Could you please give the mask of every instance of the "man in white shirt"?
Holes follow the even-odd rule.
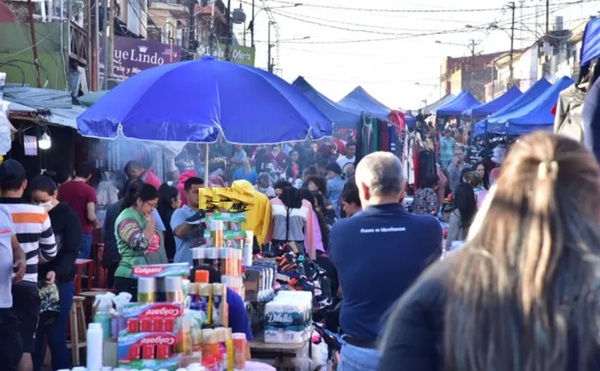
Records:
[[[340,156],[336,161],[337,163],[340,167],[342,170],[348,164],[354,164],[355,162],[356,144],[352,141],[348,141],[350,142],[346,143],[344,156]]]
[[[18,318],[13,315],[10,310],[13,304],[12,295],[12,282],[18,282],[22,280],[26,270],[26,264],[25,255],[16,238],[11,215],[4,207],[0,206],[0,345],[0,368],[4,370],[17,370],[23,351],[22,343],[20,335]]]

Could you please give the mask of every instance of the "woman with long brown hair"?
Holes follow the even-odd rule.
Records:
[[[513,145],[496,184],[492,189],[471,227],[466,245],[429,269],[400,300],[390,318],[382,342],[383,355],[380,370],[434,371],[588,371],[600,369],[599,323],[600,317],[600,171],[594,157],[578,143],[568,138],[545,133],[536,133],[525,137]]]

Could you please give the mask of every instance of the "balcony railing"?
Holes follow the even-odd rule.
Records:
[[[74,60],[78,62],[82,67],[86,67],[89,61],[88,50],[88,34],[86,30],[75,23],[76,22],[70,21],[70,40],[69,57]]]

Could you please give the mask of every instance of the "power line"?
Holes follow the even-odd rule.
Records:
[[[452,9],[386,9],[370,8],[346,7],[333,5],[315,4],[309,4],[303,3],[303,7],[308,7],[339,10],[363,12],[382,13],[470,13],[491,12],[500,11],[504,9],[503,7],[499,8],[498,7],[490,8],[474,8]],[[561,3],[562,6],[564,4],[569,5],[580,4],[593,2],[598,0],[579,0],[577,1],[573,1]],[[271,0],[276,3],[293,5],[297,2],[282,0]],[[531,5],[522,7],[525,9],[530,8],[534,8],[538,5]]]

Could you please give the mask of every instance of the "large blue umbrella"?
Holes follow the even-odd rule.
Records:
[[[168,64],[143,71],[118,85],[103,96],[76,120],[81,135],[102,138],[116,138],[120,131],[128,138],[157,141],[195,142],[214,143],[220,134],[230,143],[249,144],[270,144],[305,139],[310,136],[315,139],[332,135],[333,123],[310,102],[301,92],[277,76],[253,67],[215,60],[208,55],[199,60]]]

